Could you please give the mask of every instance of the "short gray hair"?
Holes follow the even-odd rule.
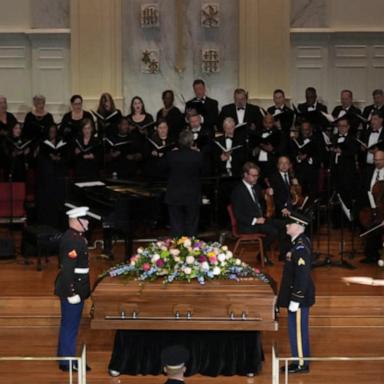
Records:
[[[194,138],[193,133],[189,130],[185,130],[181,132],[180,132],[178,140],[180,147],[189,148],[193,145]]]
[[[34,96],[33,97],[33,103],[35,103],[39,101],[43,101],[45,104],[46,99],[45,96],[41,95],[42,94],[38,94]]]

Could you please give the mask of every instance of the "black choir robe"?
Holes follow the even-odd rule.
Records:
[[[90,119],[93,125],[94,125],[93,117],[91,113],[87,111],[83,111],[83,117],[77,120],[73,119],[71,112],[64,114],[61,122],[59,132],[61,137],[62,137],[66,140],[72,140],[76,138],[81,135],[81,126],[84,119]]]
[[[54,124],[54,120],[52,114],[47,113],[43,116],[37,116],[31,112],[28,112],[24,120],[23,130],[23,134],[26,138],[34,140],[42,140],[46,138],[48,133],[48,129]]]
[[[103,158],[103,149],[102,144],[100,140],[94,137],[91,138],[88,144],[84,144],[83,138],[80,137],[74,140],[72,149],[72,153],[74,169],[74,176],[77,181],[94,181],[100,179],[100,169],[102,168]],[[90,160],[84,157],[89,154],[93,154],[94,158]]]

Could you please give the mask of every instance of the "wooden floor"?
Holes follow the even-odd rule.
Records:
[[[313,356],[384,356],[384,288],[353,285],[347,286],[341,282],[341,277],[363,275],[384,278],[384,270],[374,265],[363,265],[358,262],[361,255],[347,261],[358,267],[354,270],[348,270],[335,267],[316,268],[313,273],[317,291],[317,302],[311,313],[311,347]],[[36,271],[35,265],[24,265],[20,256],[16,261],[0,262],[0,356],[44,356],[55,355],[59,320],[59,302],[53,295],[53,284],[57,271],[57,258],[52,256],[41,272]],[[93,370],[87,375],[88,383],[135,383],[144,384],[164,382],[164,377],[121,376],[117,378],[108,377],[107,370],[113,339],[113,332],[89,330],[89,318],[90,300],[85,310],[78,344],[86,342],[88,350],[88,360]],[[352,363],[346,362],[329,363],[317,362],[312,364],[310,374],[291,376],[288,383],[331,383],[374,384],[384,383],[384,364],[379,362]],[[67,376],[58,370],[55,363],[10,363],[0,362],[0,384],[27,383],[67,383]],[[263,335],[263,342],[266,358],[262,373],[255,378],[239,377],[224,377],[212,378],[196,376],[187,379],[187,383],[271,383],[271,350],[273,342],[278,344],[281,357],[290,355],[287,339],[286,314],[283,310],[280,317],[280,329],[277,333],[267,332]],[[114,264],[99,257],[100,249],[91,250],[91,277],[93,281],[99,273]],[[339,259],[340,235],[339,231],[332,231],[330,250],[334,260]],[[279,282],[283,264],[274,259],[275,265],[264,270],[270,274]],[[254,251],[251,245],[244,253],[243,259],[255,266]],[[322,235],[319,242],[314,241],[315,251],[327,252],[327,244]],[[351,249],[350,236],[345,236],[345,249]],[[117,263],[122,253],[121,245],[116,246]],[[356,237],[355,248],[361,249],[361,242]],[[233,245],[229,239],[228,244]]]

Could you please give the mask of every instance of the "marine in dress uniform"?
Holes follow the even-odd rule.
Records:
[[[292,249],[287,253],[277,303],[279,307],[286,307],[288,310],[288,320],[289,338],[292,356],[300,359],[288,365],[288,373],[304,373],[309,371],[309,363],[302,358],[310,356],[309,336],[308,332],[309,314],[310,307],[315,303],[315,288],[311,276],[312,253],[310,241],[304,233],[305,229],[309,222],[306,217],[298,213],[292,213],[289,217],[290,221],[287,225],[287,232],[292,238]],[[284,366],[281,370],[285,370]]]
[[[82,234],[88,230],[88,221],[86,216],[88,212],[88,207],[77,207],[67,212],[69,220],[69,228],[64,234],[60,242],[60,248],[59,252],[60,260],[60,270],[55,282],[55,295],[60,296],[61,306],[61,320],[58,347],[58,357],[76,356],[76,341],[80,323],[84,302],[90,295],[89,267],[88,262],[87,241]],[[64,371],[69,371],[69,361],[60,361],[59,368]],[[77,365],[73,363],[72,369],[77,372]]]
[[[184,365],[188,362],[189,356],[189,351],[182,346],[177,345],[173,346],[170,346],[164,349],[161,354],[161,359],[164,371],[168,378],[165,384],[180,384],[184,383],[184,374],[186,370],[186,366]]]

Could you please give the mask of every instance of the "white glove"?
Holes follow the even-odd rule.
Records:
[[[81,299],[79,295],[77,293],[76,295],[69,297],[67,297],[68,302],[71,304],[77,304],[81,302]]]
[[[291,312],[297,312],[298,309],[300,304],[299,303],[294,301],[290,301],[288,309]]]

